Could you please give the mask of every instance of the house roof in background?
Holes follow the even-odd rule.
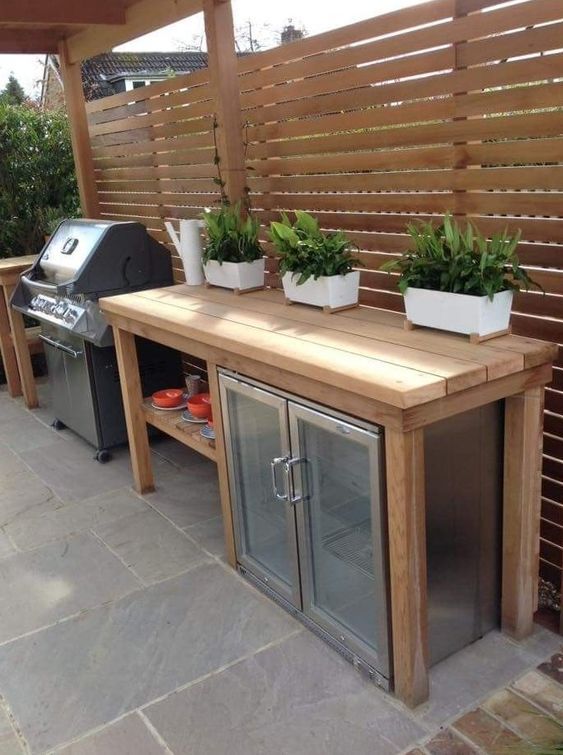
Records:
[[[144,78],[163,77],[170,73],[181,74],[207,67],[207,53],[195,51],[181,52],[118,52],[104,53],[83,61],[81,65],[84,92],[86,100],[92,100],[111,95],[115,93],[114,82],[126,78]]]

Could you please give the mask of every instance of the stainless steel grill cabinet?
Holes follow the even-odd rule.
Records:
[[[39,320],[42,326],[40,337],[45,344],[56,426],[66,425],[97,448],[97,459],[104,462],[108,457],[107,449],[125,442],[127,438],[112,331],[98,305],[98,298],[170,285],[174,282],[169,251],[152,238],[141,223],[75,219],[62,221],[30,270],[22,275],[11,302],[14,308]],[[176,353],[160,345],[138,339],[139,359],[143,389],[148,394],[159,388],[180,384],[181,374],[180,358]]]

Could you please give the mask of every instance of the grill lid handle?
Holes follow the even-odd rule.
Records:
[[[69,237],[65,242],[61,250],[61,254],[68,255],[72,254],[75,250],[79,243],[79,239],[75,237]]]

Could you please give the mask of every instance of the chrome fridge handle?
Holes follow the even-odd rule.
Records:
[[[284,501],[289,501],[288,476],[288,465],[289,457],[285,456],[283,457],[277,457],[271,460],[271,470],[272,486],[273,492],[277,500]],[[286,475],[285,493],[280,493],[277,484],[277,468],[282,465]]]
[[[304,500],[305,498],[302,490],[297,496],[295,493],[295,486],[293,472],[293,468],[299,464],[304,463],[307,459],[298,457],[287,459],[285,462],[284,466],[287,476],[287,490],[289,491],[288,498],[288,502],[294,505]]]

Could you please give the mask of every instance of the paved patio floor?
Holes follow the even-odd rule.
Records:
[[[158,491],[142,498],[132,491],[127,450],[118,450],[112,463],[102,466],[92,459],[92,449],[69,431],[56,432],[49,428],[48,385],[40,384],[41,409],[31,412],[0,390],[0,755],[55,752],[67,755],[365,755],[497,752],[499,744],[512,746],[560,734],[555,722],[563,710],[560,655],[538,670],[560,647],[560,638],[541,628],[520,646],[495,632],[433,669],[431,702],[412,712],[362,678],[350,665],[225,565],[215,465],[166,438],[152,444]]]

